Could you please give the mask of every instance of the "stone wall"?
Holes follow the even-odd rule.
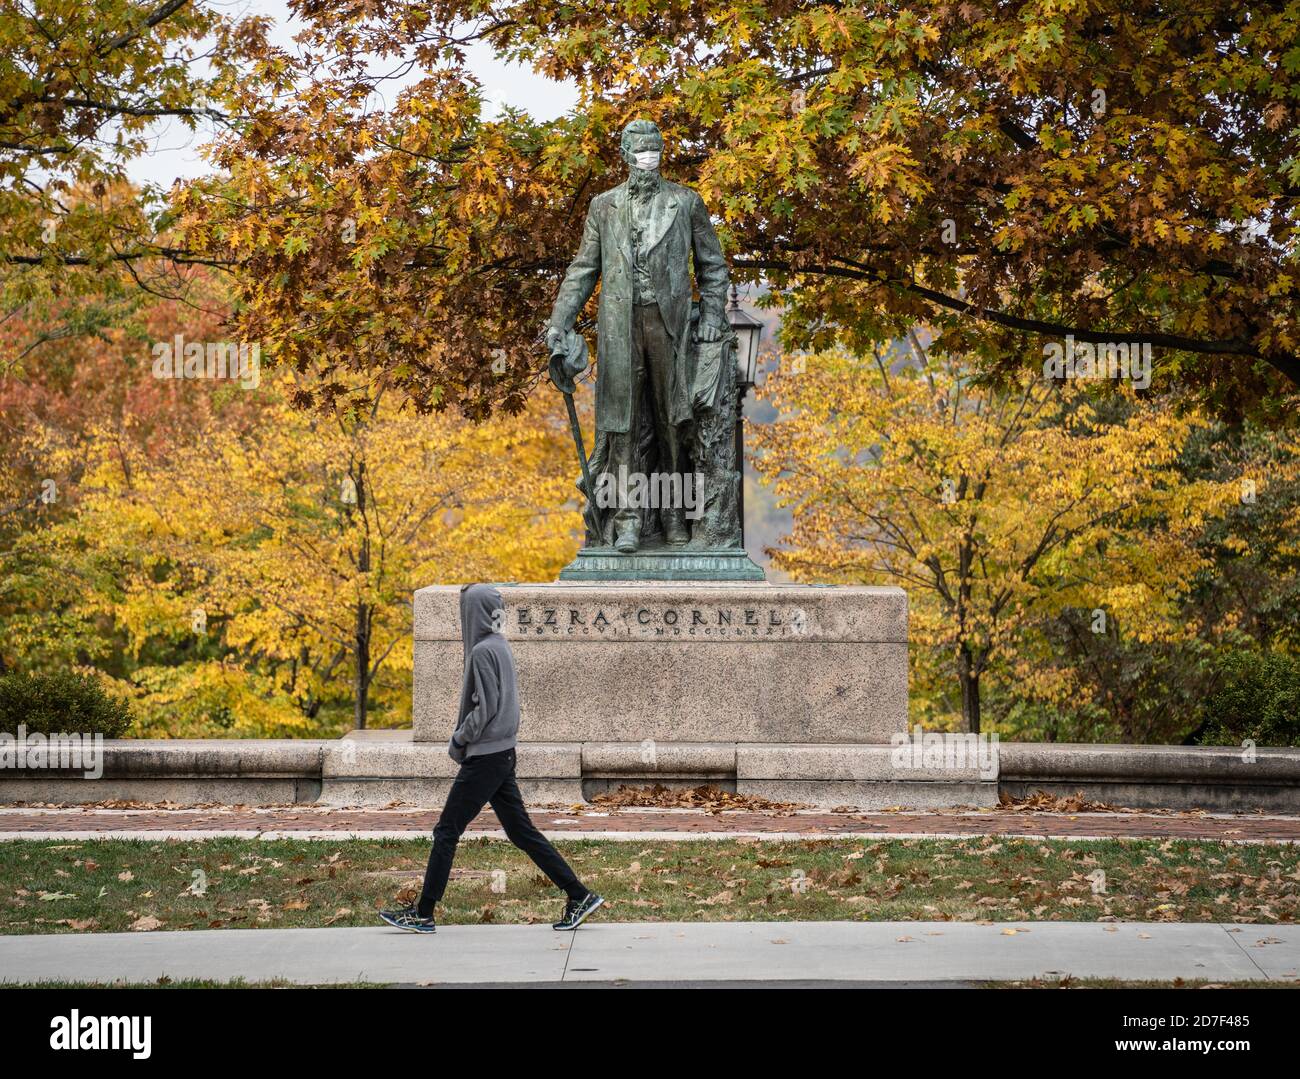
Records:
[[[519,783],[528,801],[573,803],[603,787],[661,781],[667,785],[709,783],[736,791],[819,806],[856,805],[864,809],[896,805],[916,808],[991,804],[1001,792],[1022,796],[1037,790],[1086,797],[1118,806],[1300,814],[1300,748],[1259,749],[1250,761],[1238,747],[1000,744],[997,771],[991,776],[968,769],[897,769],[888,744],[656,743],[651,759],[625,742],[522,743],[519,752]],[[383,805],[393,801],[439,806],[457,770],[441,745],[414,741],[411,731],[363,732],[332,742],[279,740],[105,741],[104,778],[95,781],[47,770],[0,769],[0,803],[39,802],[86,804],[108,800],[195,803]]]

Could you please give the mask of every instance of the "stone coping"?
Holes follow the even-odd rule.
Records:
[[[456,769],[441,743],[414,743],[411,731],[360,732],[338,740],[203,739],[185,740],[113,739],[103,741],[105,778],[306,777],[391,774],[396,775],[453,775]],[[560,778],[583,775],[731,775],[768,778],[815,776],[873,781],[890,778],[890,744],[834,744],[659,742],[650,745],[635,742],[521,743],[519,750],[519,774]],[[1291,785],[1300,787],[1300,747],[1259,748],[1250,764],[1239,747],[999,743],[997,778],[1005,781],[1098,780]],[[56,769],[0,769],[0,779],[58,777]],[[966,775],[947,767],[934,774],[935,779],[962,780]],[[911,779],[931,778],[923,769],[909,769],[902,773]]]
[[[1253,761],[1247,759],[1243,747],[1056,743],[1003,743],[999,745],[1000,779],[1029,781],[1114,780],[1209,782],[1300,785],[1300,747],[1269,747],[1255,749]]]
[[[607,778],[646,783],[656,778],[687,777],[746,780],[761,779],[874,782],[908,781],[959,782],[996,779],[996,770],[982,775],[974,765],[941,768],[895,767],[892,762],[893,747],[887,744],[830,744],[778,745],[772,743],[568,742],[520,744],[516,769],[520,779],[561,778]],[[351,777],[450,778],[458,771],[442,744],[415,742],[358,743],[349,751],[346,743],[327,752],[322,769],[325,780]]]
[[[282,777],[319,777],[328,748],[340,744],[333,740],[294,739],[104,739],[104,778],[166,777],[171,778],[235,777],[242,778]],[[0,768],[0,780],[22,776],[30,779],[67,774],[80,775],[83,769],[24,769]]]

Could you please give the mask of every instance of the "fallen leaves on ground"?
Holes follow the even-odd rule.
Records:
[[[20,800],[5,802],[4,808],[74,809],[83,810],[112,809],[129,810],[240,810],[251,808],[243,803],[152,801],[125,799],[108,799],[94,802],[24,801]],[[258,803],[257,808],[298,808],[291,803],[266,804]]]
[[[160,929],[164,923],[155,916],[141,916],[131,923],[130,930],[141,932],[154,931]]]
[[[1003,810],[1050,812],[1060,813],[1123,812],[1135,812],[1101,802],[1085,799],[1081,790],[1072,796],[1058,796],[1040,790],[1036,790],[1023,798],[1016,798],[1005,792],[1000,793],[998,809]]]
[[[769,811],[788,814],[808,807],[802,803],[773,801],[756,796],[736,794],[708,784],[692,788],[670,788],[660,783],[647,787],[630,787],[622,784],[616,791],[597,794],[590,799],[594,804],[610,807],[677,808],[701,809],[712,812],[728,810]]]
[[[82,932],[89,931],[97,927],[98,921],[93,918],[88,919],[60,919],[54,924],[65,925],[77,932]]]
[[[1137,808],[1112,805],[1104,802],[1089,800],[1079,791],[1072,795],[1056,795],[1040,790],[1034,790],[1028,795],[1017,798],[1005,792],[1000,792],[998,809],[1008,811],[1045,812],[1067,814],[1090,813],[1114,813],[1147,816],[1204,817],[1208,811],[1201,809]]]

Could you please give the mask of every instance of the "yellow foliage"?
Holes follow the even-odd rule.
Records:
[[[93,454],[76,515],[45,539],[63,548],[86,577],[82,611],[111,623],[138,667],[132,675],[144,732],[159,737],[204,734],[251,736],[312,734],[322,703],[344,704],[356,696],[358,669],[386,724],[409,722],[412,592],[423,585],[478,580],[551,580],[577,547],[579,515],[572,507],[572,447],[557,395],[536,393],[525,412],[476,425],[454,414],[417,415],[380,395],[362,416],[328,416],[290,406],[290,376],[277,375],[262,386],[263,404],[252,423],[230,424],[216,414],[180,443],[159,451],[103,428],[92,433]],[[180,667],[153,659],[162,644],[189,654]],[[89,549],[104,577],[97,581],[77,552]]]
[[[1055,383],[1027,375],[999,392],[972,386],[967,368],[956,359],[928,360],[916,343],[923,364],[887,366],[837,350],[786,360],[764,391],[783,415],[777,423],[754,430],[760,472],[794,514],[794,531],[774,562],[800,581],[902,585],[909,593],[916,717],[951,726],[956,716],[928,713],[926,687],[957,679],[977,699],[979,678],[993,663],[1014,666],[1016,678],[1046,699],[1066,699],[1071,687],[1059,672],[1014,664],[1027,632],[1067,607],[1103,611],[1139,640],[1166,639],[1195,632],[1178,619],[1178,600],[1208,560],[1193,544],[1203,524],[1237,502],[1237,482],[1188,482],[1176,468],[1179,451],[1207,420],[1198,412],[1117,388],[1105,407],[1123,414],[1111,423],[1096,400],[1077,382]],[[978,724],[978,704],[966,703],[965,721]]]

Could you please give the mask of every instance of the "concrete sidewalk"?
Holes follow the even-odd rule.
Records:
[[[558,934],[546,926],[445,926],[432,936],[405,934],[385,927],[240,930],[107,934],[0,936],[0,981],[151,981],[159,978],[263,981],[279,978],[302,985],[358,981],[413,984],[484,983],[787,981],[952,982],[1070,976],[1137,980],[1300,980],[1300,926],[1144,923],[762,922],[698,923],[606,923],[596,920],[573,934]]]

